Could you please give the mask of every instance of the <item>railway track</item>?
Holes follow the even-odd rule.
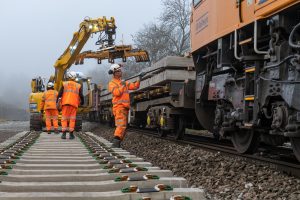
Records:
[[[125,151],[119,148],[111,148],[111,144],[108,141],[89,132],[85,133],[77,133],[76,140],[61,140],[59,135],[49,135],[43,132],[23,132],[14,138],[0,145],[1,166],[0,171],[0,200],[16,199],[20,200],[39,199],[51,200],[58,199],[78,199],[141,200],[163,200],[167,199],[180,200],[199,200],[204,199],[204,194],[203,190],[196,188],[189,188],[186,179],[179,177],[174,177],[171,171],[152,166],[152,164]]]
[[[175,142],[179,144],[187,144],[196,147],[202,148],[210,151],[219,152],[225,153],[225,154],[234,156],[238,156],[248,161],[255,162],[260,162],[268,165],[273,168],[289,175],[294,176],[300,178],[300,163],[293,156],[292,149],[283,149],[279,147],[277,148],[269,146],[264,147],[259,149],[257,153],[253,154],[241,154],[236,151],[233,146],[228,141],[224,141],[218,142],[214,139],[210,137],[190,135],[185,135],[181,140],[176,140],[175,137],[171,136],[162,137],[154,131],[148,130],[143,129],[143,130],[131,127],[130,129],[135,132],[144,134],[149,136],[163,139],[168,140]],[[285,155],[282,155],[281,152],[284,152]],[[267,152],[273,152],[271,154]],[[278,154],[274,154],[275,151]]]

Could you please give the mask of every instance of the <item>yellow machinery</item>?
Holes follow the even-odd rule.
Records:
[[[138,57],[138,55],[142,55],[144,60],[148,60],[148,53],[144,51],[139,51],[142,53],[134,53],[134,50],[129,46],[124,45],[122,46],[116,46],[114,45],[116,30],[115,20],[113,17],[109,19],[104,17],[96,19],[86,19],[79,25],[79,30],[73,34],[73,37],[70,43],[62,55],[58,59],[54,65],[55,70],[55,74],[50,77],[49,81],[54,82],[54,86],[55,90],[59,91],[62,85],[64,78],[65,73],[71,66],[79,57],[80,52],[85,44],[92,34],[101,33],[96,45],[100,45],[99,52],[109,52],[108,54],[104,53],[100,55],[97,55],[97,59],[100,60],[108,59],[110,63],[115,59],[119,58],[123,58],[123,62],[128,57],[133,56]],[[33,79],[31,84],[32,88],[32,92],[29,97],[30,119],[30,130],[42,130],[43,124],[43,116],[40,112],[40,105],[42,97],[45,87],[42,78]],[[75,128],[78,132],[81,128],[81,124],[80,115],[78,117]],[[88,79],[86,80],[81,80],[81,84],[86,83],[88,91],[90,88],[90,83]],[[80,108],[79,113],[83,110],[88,110],[85,108]],[[82,60],[85,56],[81,53],[80,57]],[[129,50],[131,54],[126,54]],[[84,55],[88,55],[85,52]]]
[[[89,38],[93,33],[99,33],[104,36],[100,38],[97,42],[102,48],[106,48],[114,45],[114,39],[116,31],[116,27],[114,18],[106,19],[104,16],[103,18],[93,19],[85,19],[80,25],[78,31],[73,34],[73,37],[69,45],[64,52],[58,59],[54,65],[55,71],[55,75],[50,77],[50,81],[54,82],[55,90],[59,91],[61,87],[65,72],[69,69],[74,62],[76,58]],[[29,99],[30,105],[30,130],[41,130],[43,125],[43,117],[40,113],[41,108],[40,107],[41,98],[45,87],[36,87],[40,84],[43,85],[42,81],[38,82],[35,78],[32,81],[32,92]]]
[[[122,58],[123,62],[126,62],[127,58],[130,57],[134,57],[136,62],[148,62],[149,60],[149,56],[147,51],[138,49],[133,49],[131,45],[121,45],[119,46],[115,46],[97,51],[86,51],[79,54],[76,59],[75,64],[75,65],[84,63],[84,59],[89,58],[93,58],[98,60],[98,64],[102,64],[101,63],[103,59],[108,59],[109,63],[114,63],[114,59]]]

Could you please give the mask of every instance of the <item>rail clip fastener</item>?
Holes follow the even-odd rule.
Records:
[[[165,191],[172,191],[173,189],[174,188],[168,185],[160,184],[159,184],[157,185],[156,185],[152,188],[138,188],[138,186],[132,185],[132,186],[121,189],[121,192],[124,193],[149,193]]]

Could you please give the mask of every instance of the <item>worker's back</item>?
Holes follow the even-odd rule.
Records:
[[[44,104],[42,108],[45,110],[52,109],[56,109],[56,102],[58,94],[59,93],[55,90],[52,89],[50,90],[45,91],[43,97],[42,96],[42,101]]]
[[[62,98],[62,105],[70,105],[75,107],[78,108],[79,102],[79,94],[81,86],[81,85],[77,83],[74,81],[67,81],[63,83],[63,89],[64,87]]]

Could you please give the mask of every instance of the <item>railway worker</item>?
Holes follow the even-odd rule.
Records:
[[[41,108],[41,113],[43,113],[45,109],[46,125],[46,129],[49,135],[50,133],[51,135],[52,126],[52,122],[53,124],[55,133],[58,133],[58,111],[56,105],[56,101],[58,94],[59,93],[55,90],[54,89],[54,84],[51,82],[50,81],[47,85],[47,91],[45,91],[42,97]]]
[[[62,123],[62,134],[61,138],[66,140],[66,134],[68,127],[68,123],[69,125],[69,137],[70,139],[74,139],[75,137],[73,132],[75,127],[76,121],[76,115],[79,104],[83,105],[84,103],[84,97],[82,92],[82,88],[80,84],[75,82],[76,77],[76,73],[71,71],[67,73],[67,77],[68,81],[64,81],[61,89],[58,95],[57,101],[57,103],[59,98],[61,98],[62,114],[61,125]]]
[[[115,120],[115,124],[116,128],[114,134],[113,144],[112,147],[115,148],[119,148],[121,143],[122,142],[124,138],[127,125],[129,108],[130,108],[130,99],[128,90],[135,90],[139,88],[140,84],[140,80],[144,73],[140,73],[138,81],[131,83],[130,83],[126,81],[122,81],[122,76],[121,65],[117,64],[113,64],[110,68],[108,73],[112,75],[113,75],[113,77],[108,86],[109,90],[112,94],[113,113]]]

